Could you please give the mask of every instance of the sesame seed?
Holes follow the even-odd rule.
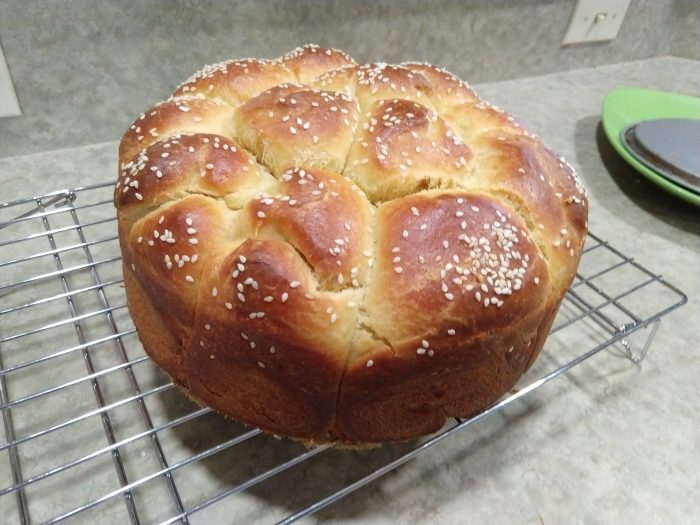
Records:
[[[287,292],[283,292],[281,296],[281,300],[284,304],[287,301],[289,296]]]
[[[453,336],[455,335],[456,331],[453,329],[448,329],[447,331],[448,335]]]
[[[263,368],[263,369],[267,366],[262,362],[258,361],[257,363],[259,367]]]
[[[374,363],[371,359],[367,361],[366,366],[368,368],[372,367]]]
[[[192,276],[188,275],[186,275],[185,278],[186,281],[192,283],[194,282],[194,280]]]
[[[218,291],[216,287],[213,287],[211,293],[213,297],[216,297],[218,295]]]
[[[230,310],[231,310],[233,306],[232,305],[230,302],[226,302],[225,305],[226,308]]]
[[[419,355],[424,355],[426,353],[426,349],[421,347],[416,350],[416,353]]]
[[[403,268],[399,266],[395,266],[397,267],[394,267],[394,271],[399,274],[401,274],[403,272]]]
[[[423,339],[421,342],[422,347],[427,349],[428,347],[429,349],[429,342],[427,340]]]
[[[300,286],[300,282],[295,280],[289,283],[290,288],[294,289]]]
[[[195,238],[190,238],[188,241],[189,243],[193,245],[197,245],[198,244],[198,240]]]

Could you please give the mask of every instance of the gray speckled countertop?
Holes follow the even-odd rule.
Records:
[[[700,515],[700,407],[697,390],[700,367],[700,211],[671,198],[631,170],[613,151],[601,131],[599,116],[603,97],[612,89],[625,86],[666,90],[697,96],[700,92],[700,63],[689,60],[667,57],[476,86],[479,95],[520,117],[555,150],[574,164],[590,194],[590,230],[684,290],[690,300],[685,306],[663,319],[648,356],[640,366],[620,357],[618,352],[609,349],[528,397],[437,446],[405,466],[310,518],[307,522],[366,523],[485,523],[516,524],[699,523]],[[1,202],[62,187],[111,180],[115,177],[116,141],[0,160]],[[200,517],[214,521],[268,522],[294,510],[293,493],[316,491],[321,495],[330,479],[351,475],[370,454],[333,452],[314,470],[301,470],[298,489],[276,482],[267,490],[256,490],[236,498],[237,504],[222,503]],[[249,447],[245,453],[268,458],[290,445],[265,438],[256,449]],[[188,474],[202,484],[214,476],[226,480],[217,466],[205,463]],[[533,370],[534,374],[557,361],[555,344]],[[225,435],[229,424],[215,417],[206,432]],[[103,515],[101,521],[123,522],[122,504]],[[0,511],[13,513],[14,498],[0,495]],[[57,513],[66,507],[34,493],[39,505],[54,506]],[[0,482],[7,487],[7,463],[0,459]],[[194,436],[181,434],[179,447],[190,446]],[[397,446],[373,453],[389,455]]]

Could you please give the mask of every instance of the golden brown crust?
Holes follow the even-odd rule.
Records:
[[[173,97],[191,96],[199,96],[222,101],[231,107],[235,107],[261,92],[281,83],[296,81],[295,74],[279,61],[256,59],[239,59],[226,61],[206,67],[194,75],[184,83],[173,93]]]
[[[473,90],[463,81],[443,69],[438,68],[432,65],[423,63],[408,62],[401,64],[401,66],[423,76],[428,79],[432,86],[431,101],[434,107],[438,108],[442,111],[456,104],[467,103],[475,104],[480,102],[479,98]]]
[[[313,276],[300,256],[287,243],[270,240],[247,240],[222,258],[214,257],[208,262],[200,289],[200,298],[191,340],[185,351],[189,388],[196,397],[229,415],[272,432],[292,433],[296,437],[310,438],[325,434],[333,424],[335,402],[346,359],[342,342],[351,336],[352,318],[337,308],[335,298],[327,293],[319,293]],[[329,307],[340,316],[340,320],[330,324]]]
[[[447,330],[454,330],[455,336],[470,339],[485,333],[497,332],[512,324],[532,310],[538,311],[547,297],[549,274],[546,262],[527,232],[524,222],[513,209],[488,195],[453,191],[422,193],[384,204],[377,211],[375,269],[364,303],[368,319],[366,323],[380,336],[394,345],[413,339],[414,351],[430,356],[430,352],[421,352],[421,339],[429,342],[435,338],[453,343]],[[392,309],[394,304],[402,304],[401,310]]]
[[[122,138],[119,149],[120,166],[133,160],[144,148],[157,141],[177,134],[196,133],[205,133],[216,134],[226,137],[233,137],[232,116],[233,110],[215,99],[210,99],[190,97],[179,97],[170,99],[159,104],[140,116],[129,128]]]
[[[458,186],[468,175],[473,152],[437,114],[421,104],[401,99],[379,100],[370,107],[357,140],[352,146],[344,174],[358,182],[373,201],[384,201],[411,194],[421,189]]]
[[[357,104],[345,94],[313,89],[296,84],[281,84],[248,101],[237,110],[235,120],[240,141],[276,174],[291,166],[316,167],[338,172],[342,172],[358,118]]]
[[[250,201],[244,209],[236,227],[239,236],[246,237],[252,233],[256,238],[282,238],[297,250],[312,269],[321,286],[325,289],[342,289],[350,285],[356,288],[365,285],[369,269],[366,252],[372,249],[373,241],[369,232],[373,210],[370,203],[358,187],[340,175],[315,169],[305,169],[293,168],[281,174],[281,182],[277,187],[278,195],[272,196],[264,194]]]
[[[254,157],[236,142],[218,135],[199,133],[186,135],[174,135],[153,143],[143,150],[132,160],[122,165],[119,178],[115,186],[115,203],[123,210],[127,209],[157,206],[190,192],[225,197],[231,195],[231,199],[236,201],[234,193],[248,195],[276,182],[257,162]]]
[[[146,351],[191,397],[229,416],[268,431],[317,443],[330,439],[346,445],[405,439],[439,429],[448,417],[466,417],[486,408],[509,389],[538,356],[581,256],[587,225],[586,196],[572,170],[516,119],[480,100],[469,86],[443,70],[421,63],[358,65],[341,51],[306,46],[275,60],[236,60],[208,67],[179,87],[174,96],[141,116],[124,135],[119,152],[120,169],[115,194],[129,308]]]
[[[281,63],[293,72],[296,77],[296,81],[305,84],[309,84],[318,77],[330,71],[336,70],[343,67],[356,65],[354,60],[341,50],[335,49],[323,49],[318,46],[311,44],[296,49],[280,58]]]

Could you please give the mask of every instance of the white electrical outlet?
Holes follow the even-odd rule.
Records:
[[[21,115],[21,111],[10,74],[7,65],[2,48],[0,46],[0,117],[17,116]]]
[[[613,40],[617,35],[631,0],[578,0],[575,6],[565,35],[562,44],[566,45]]]

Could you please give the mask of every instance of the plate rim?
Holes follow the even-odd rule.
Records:
[[[700,195],[697,195],[667,179],[638,161],[623,146],[619,138],[620,131],[627,125],[652,119],[645,119],[626,122],[619,128],[610,122],[611,101],[625,93],[633,93],[667,98],[677,103],[679,98],[687,99],[689,103],[697,102],[700,109],[700,100],[690,96],[660,91],[637,88],[619,88],[609,92],[604,98],[601,113],[601,119],[604,131],[608,140],[620,156],[632,167],[643,176],[662,189],[691,204],[700,207]],[[675,118],[675,116],[662,113],[656,118]]]

